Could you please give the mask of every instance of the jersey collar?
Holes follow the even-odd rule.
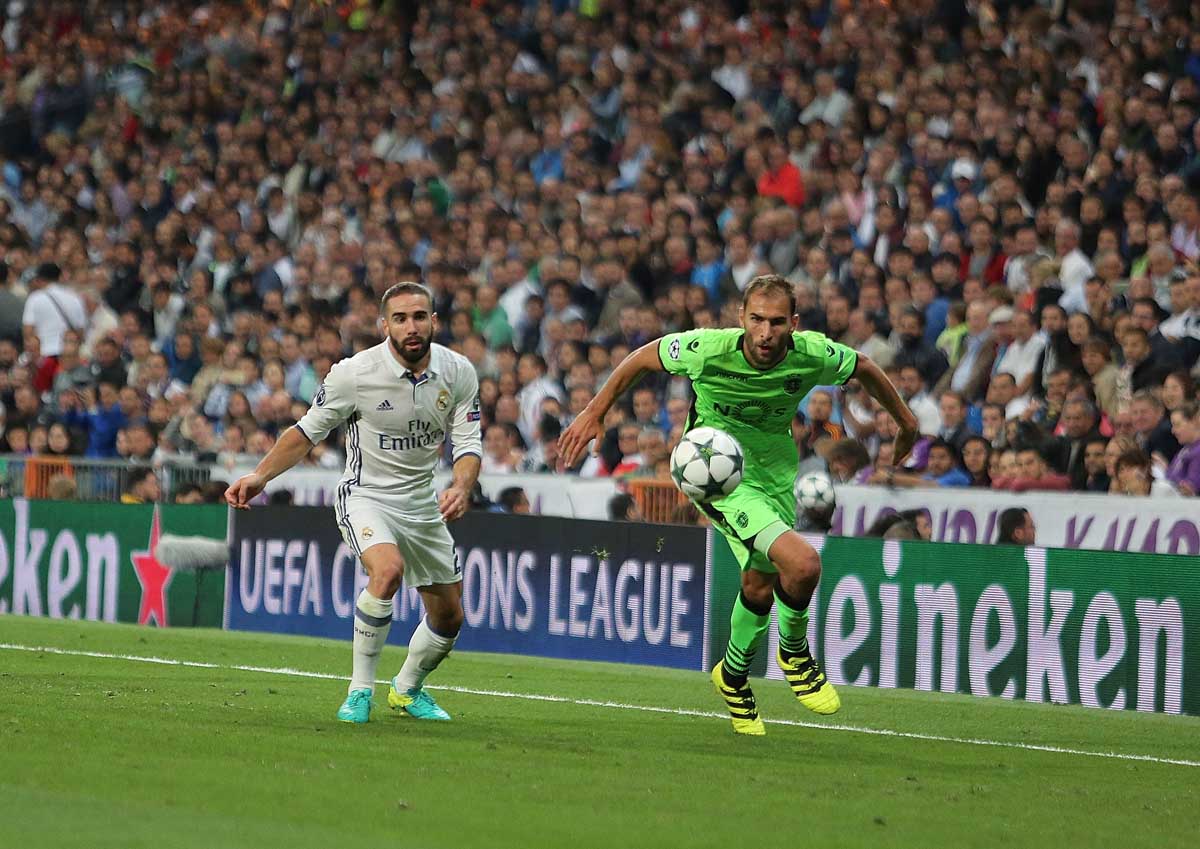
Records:
[[[738,335],[737,349],[743,360],[751,368],[760,372],[769,371],[781,364],[787,355],[777,363],[766,370],[760,369],[752,364],[745,355],[744,346],[744,339],[745,333],[744,331]],[[787,336],[786,345],[788,352],[793,352],[796,350],[795,337],[795,331],[790,331]]]
[[[410,381],[415,386],[421,385],[433,378],[438,377],[441,369],[441,358],[438,344],[431,345],[430,354],[430,360],[425,370],[419,375],[414,374],[411,370],[401,364],[390,349],[388,341],[384,340],[382,344],[382,355],[395,375],[400,378]]]

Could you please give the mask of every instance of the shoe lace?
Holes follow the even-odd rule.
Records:
[[[432,698],[426,691],[422,689],[412,696],[414,705],[420,705],[427,708],[436,709],[437,705]]]
[[[372,695],[366,690],[359,690],[350,694],[347,701],[349,706],[353,707],[357,707],[365,703],[370,704],[372,701]]]

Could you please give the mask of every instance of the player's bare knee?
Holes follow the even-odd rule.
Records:
[[[441,610],[436,618],[430,617],[430,627],[438,634],[445,637],[456,637],[462,627],[464,620],[464,615],[461,605],[452,608]]]
[[[778,576],[752,569],[748,569],[742,572],[742,594],[751,605],[758,609],[768,608],[772,605],[775,584]]]
[[[786,591],[789,584],[813,586],[819,580],[821,572],[820,556],[813,547],[797,533],[790,532],[780,537],[772,546],[770,553],[771,559],[778,569]]]
[[[403,563],[400,559],[393,560],[389,559],[377,564],[371,573],[370,580],[371,587],[380,591],[371,593],[381,598],[391,598],[399,589],[403,575]]]

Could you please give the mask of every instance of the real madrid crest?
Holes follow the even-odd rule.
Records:
[[[373,535],[373,530],[369,527],[364,527],[361,533],[362,539],[370,539]]]
[[[439,411],[443,411],[447,410],[450,404],[450,394],[448,390],[442,389],[439,393],[436,400],[436,407]]]

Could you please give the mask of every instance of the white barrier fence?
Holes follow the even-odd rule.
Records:
[[[530,501],[533,512],[540,515],[594,519],[607,519],[607,501],[619,491],[614,481],[607,478],[584,479],[566,475],[536,474],[513,474],[509,475],[482,475],[480,481],[484,494],[494,501],[503,489],[513,486],[523,487]],[[295,505],[331,505],[341,471],[301,467],[290,470],[267,485],[266,494],[284,489],[293,491]],[[234,465],[225,473],[231,481],[254,470],[254,465]],[[450,479],[449,471],[435,474],[435,485],[439,490],[447,485]]]
[[[891,489],[878,486],[838,486],[838,509],[834,517],[833,534],[860,537],[881,514],[914,509],[928,509],[933,527],[933,540],[946,542],[989,543],[995,541],[1000,512],[1009,507],[1023,507],[1031,512],[1036,528],[1036,544],[1049,547],[1200,555],[1200,498],[1144,498],[1086,493],[1016,493],[957,488]]]

